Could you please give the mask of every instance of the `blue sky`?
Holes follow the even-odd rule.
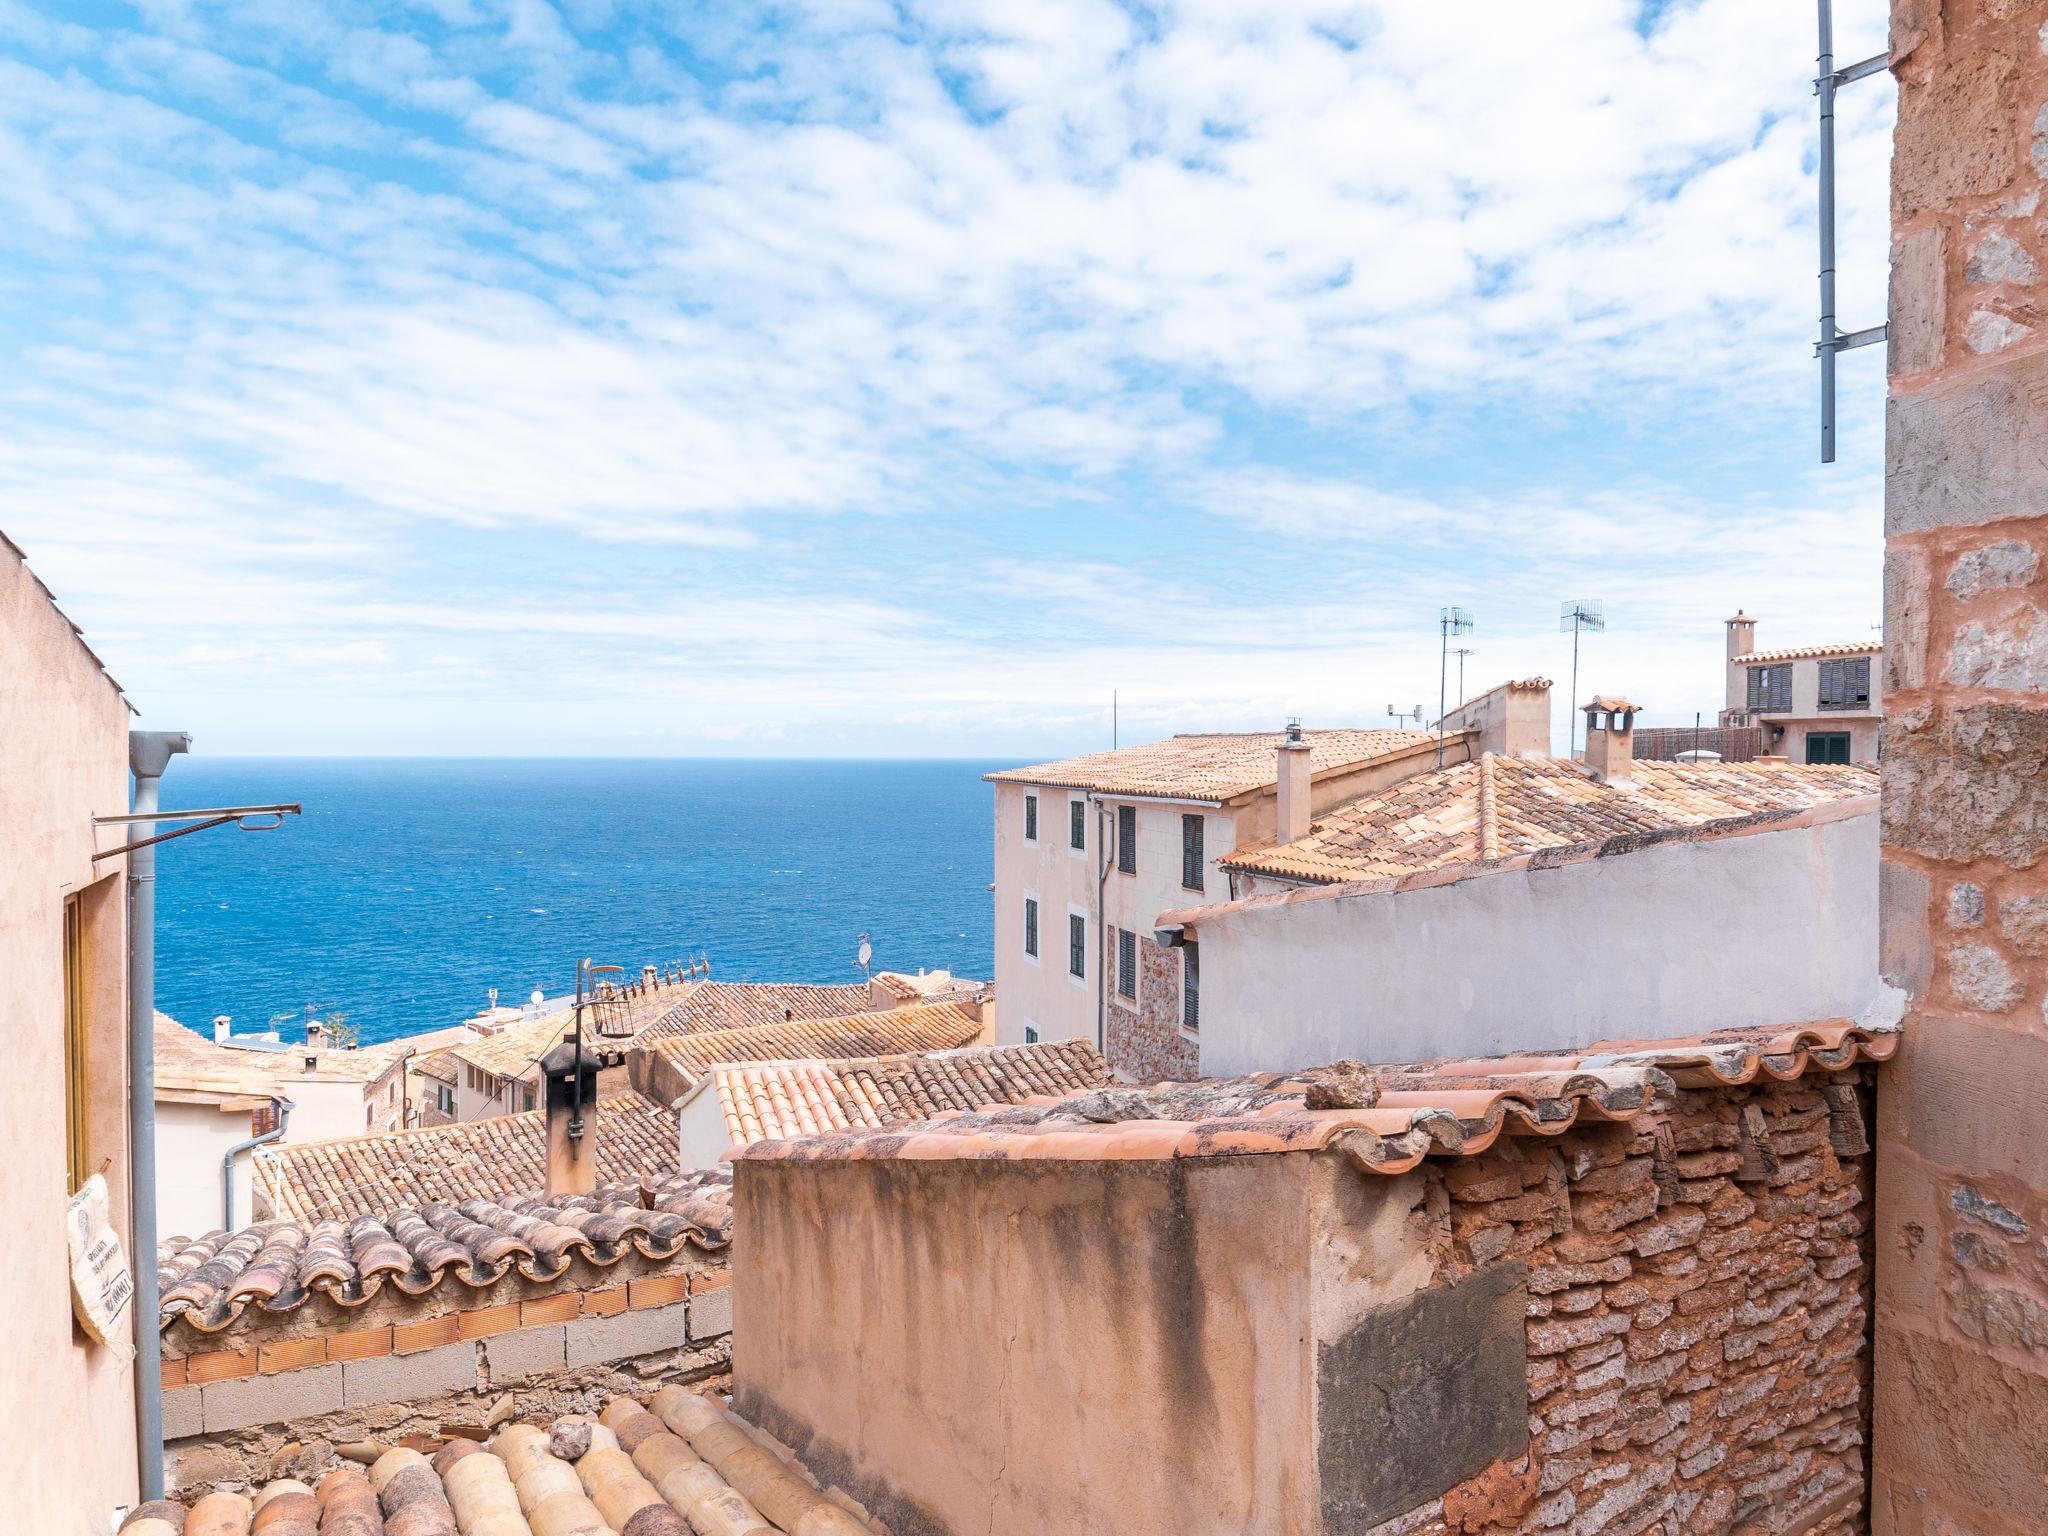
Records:
[[[1721,618],[1743,605],[1768,645],[1862,638],[1879,619],[1882,361],[1873,348],[1844,363],[1842,462],[1823,470],[1815,455],[1812,15],[1770,0],[1655,5],[935,3],[677,7],[581,0],[0,4],[0,517],[154,725],[191,729],[202,752],[1046,755],[1102,745],[1117,689],[1126,739],[1178,729],[1370,722],[1436,694],[1438,606],[1474,611],[1470,684],[1569,668],[1560,601],[1602,598],[1614,627],[1588,642],[1580,692],[1625,691],[1665,723],[1719,706]],[[1842,99],[1843,324],[1882,318],[1890,85],[1880,76]],[[1882,48],[1876,1],[1838,8],[1841,57]]]

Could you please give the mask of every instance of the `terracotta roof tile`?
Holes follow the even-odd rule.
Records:
[[[567,1035],[573,1023],[572,1011],[561,1011],[528,1021],[515,1022],[492,1034],[465,1041],[450,1048],[447,1054],[454,1059],[500,1079],[538,1081],[540,1059]]]
[[[1814,766],[1767,762],[1634,762],[1629,785],[1602,783],[1565,759],[1512,759],[1486,753],[1476,761],[1427,772],[1322,814],[1307,837],[1289,844],[1243,851],[1218,860],[1223,867],[1323,884],[1363,880],[1749,818],[1793,813],[1830,802],[1877,794],[1878,770],[1862,766]]]
[[[879,1127],[922,1119],[949,1110],[972,1110],[995,1104],[1014,1104],[1039,1096],[1056,1097],[1106,1084],[1112,1079],[1107,1063],[1088,1041],[1079,1040],[842,1060],[794,1060],[714,1065],[711,1079],[734,1144],[745,1145],[759,1140],[862,1127]]]
[[[707,980],[695,983],[635,1037],[637,1041],[650,1041],[677,1036],[799,1020],[824,1020],[868,1011],[872,1007],[867,986],[861,983],[841,985],[727,982]]]
[[[361,1306],[388,1285],[412,1297],[427,1294],[450,1280],[472,1289],[486,1288],[513,1271],[535,1282],[559,1279],[575,1260],[606,1268],[631,1253],[657,1260],[672,1258],[687,1244],[711,1252],[729,1245],[731,1221],[729,1174],[664,1175],[651,1208],[644,1206],[636,1183],[607,1184],[594,1195],[549,1202],[534,1194],[504,1194],[447,1202],[393,1202],[380,1211],[351,1218],[257,1223],[236,1233],[168,1239],[157,1248],[164,1325],[180,1320],[201,1333],[219,1332],[252,1304],[269,1313],[288,1312],[319,1295],[345,1307]]]
[[[181,1076],[211,1079],[234,1084],[239,1092],[268,1095],[284,1080],[311,1078],[327,1081],[375,1082],[389,1072],[410,1045],[403,1039],[351,1049],[288,1044],[275,1049],[223,1046],[161,1013],[154,1015],[154,1051],[160,1077]],[[309,1056],[317,1063],[311,1072],[304,1065]]]
[[[978,1004],[945,1001],[847,1015],[821,1020],[799,1020],[735,1029],[661,1037],[643,1034],[631,1053],[635,1082],[651,1093],[681,1095],[716,1064],[807,1059],[848,1059],[957,1048],[973,1043],[983,1028]]]
[[[1883,648],[1880,642],[1805,646],[1754,652],[1730,659],[1737,665],[1745,665],[1794,660],[1880,654]]]
[[[1339,1149],[1360,1168],[1382,1173],[1406,1172],[1428,1155],[1469,1155],[1484,1151],[1504,1133],[1554,1135],[1582,1120],[1632,1120],[1672,1087],[1732,1086],[1762,1079],[1781,1080],[1888,1059],[1897,1048],[1897,1031],[1835,1020],[1776,1029],[1728,1030],[1681,1040],[1605,1042],[1582,1051],[1362,1068],[1351,1062],[1327,1069],[1139,1089],[1108,1089],[1047,1104],[937,1117],[922,1124],[756,1143],[737,1157],[804,1161],[974,1159],[1158,1159]]]
[[[1218,734],[1183,734],[1153,743],[987,774],[986,780],[1078,789],[1135,797],[1160,796],[1222,801],[1272,786],[1277,782],[1277,750],[1284,738],[1277,732]],[[1411,730],[1343,728],[1302,733],[1309,745],[1312,775],[1321,775],[1358,764],[1436,744],[1435,734]]]
[[[537,1110],[463,1123],[395,1131],[330,1141],[265,1147],[255,1153],[254,1188],[277,1215],[302,1220],[376,1215],[397,1206],[488,1197],[506,1190],[538,1191],[545,1182],[545,1110]],[[601,1180],[633,1185],[645,1172],[674,1170],[677,1157],[675,1118],[670,1108],[630,1090],[597,1101],[598,1173]]]

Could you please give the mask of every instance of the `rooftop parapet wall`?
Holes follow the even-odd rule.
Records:
[[[2048,72],[2040,6],[1896,0],[1891,54],[1901,102],[1893,156],[1893,244],[1887,460],[1883,960],[1888,977],[1912,995],[1907,1046],[1881,1113],[1873,1522],[1882,1536],[2016,1536],[2048,1525],[2048,1269],[2039,1247],[2048,1226],[2048,1172],[2040,1154],[2041,1111],[2048,1089],[2048,557],[2048,299],[2041,213],[2048,158]]]
[[[1407,1172],[1365,1174],[1335,1140],[1317,1151],[1261,1156],[1149,1155],[1160,1122],[1138,1122],[1103,1156],[867,1156],[743,1160],[738,1169],[734,1368],[736,1404],[905,1536],[996,1530],[1403,1532],[1643,1532],[1668,1519],[1684,1532],[1861,1530],[1865,1364],[1868,1068],[1852,1066],[1786,1083],[1666,1090],[1618,1123],[1586,1116],[1556,1137],[1502,1136],[1479,1156],[1388,1163]]]

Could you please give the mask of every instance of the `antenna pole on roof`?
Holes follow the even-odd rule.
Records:
[[[1116,750],[1119,746],[1119,692],[1113,689],[1112,700],[1112,749]]]
[[[1475,624],[1472,618],[1462,607],[1448,606],[1440,609],[1440,680],[1436,762],[1436,766],[1442,767],[1444,758],[1444,729],[1443,718],[1446,712],[1446,689],[1448,672],[1449,640],[1451,636],[1470,632]],[[1461,651],[1461,694],[1462,690],[1462,655]]]
[[[1831,0],[1818,0],[1818,64],[1815,90],[1819,100],[1819,126],[1817,180],[1818,195],[1820,319],[1815,351],[1821,367],[1821,462],[1836,462],[1835,406],[1837,353],[1888,339],[1888,323],[1845,334],[1836,325],[1835,214],[1835,100],[1837,88],[1886,69],[1889,56],[1881,54],[1837,70],[1833,60]]]
[[[1464,675],[1464,667],[1465,659],[1475,653],[1474,649],[1469,647],[1454,648],[1453,652],[1458,658],[1459,697],[1461,705],[1466,701]]]
[[[1578,735],[1577,713],[1578,707],[1577,677],[1579,653],[1579,635],[1585,631],[1604,631],[1606,624],[1602,602],[1595,600],[1573,600],[1561,605],[1560,630],[1569,630],[1573,633],[1572,702],[1569,714],[1571,736],[1568,746],[1568,757],[1576,755]]]

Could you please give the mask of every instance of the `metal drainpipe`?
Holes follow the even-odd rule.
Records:
[[[1091,790],[1086,797],[1096,810],[1097,852],[1098,866],[1096,954],[1097,1052],[1106,1057],[1106,1019],[1105,1015],[1106,975],[1108,966],[1105,891],[1109,865],[1108,842],[1108,808],[1100,804]]]
[[[149,845],[129,852],[129,1076],[130,1206],[136,1337],[136,1418],[140,1497],[145,1502],[163,1498],[163,1470],[160,1299],[156,1262],[157,1232],[154,1085],[154,933],[156,847]],[[172,755],[190,751],[190,736],[184,732],[130,732],[130,768],[134,776],[133,813],[146,814],[158,810],[160,779]],[[154,823],[142,821],[129,829],[138,840],[154,835]]]
[[[286,1133],[290,1111],[295,1107],[291,1100],[272,1095],[271,1102],[278,1112],[278,1124],[270,1131],[243,1141],[230,1148],[222,1158],[223,1230],[231,1235],[235,1230],[233,1179],[235,1161],[241,1153],[281,1139]]]

